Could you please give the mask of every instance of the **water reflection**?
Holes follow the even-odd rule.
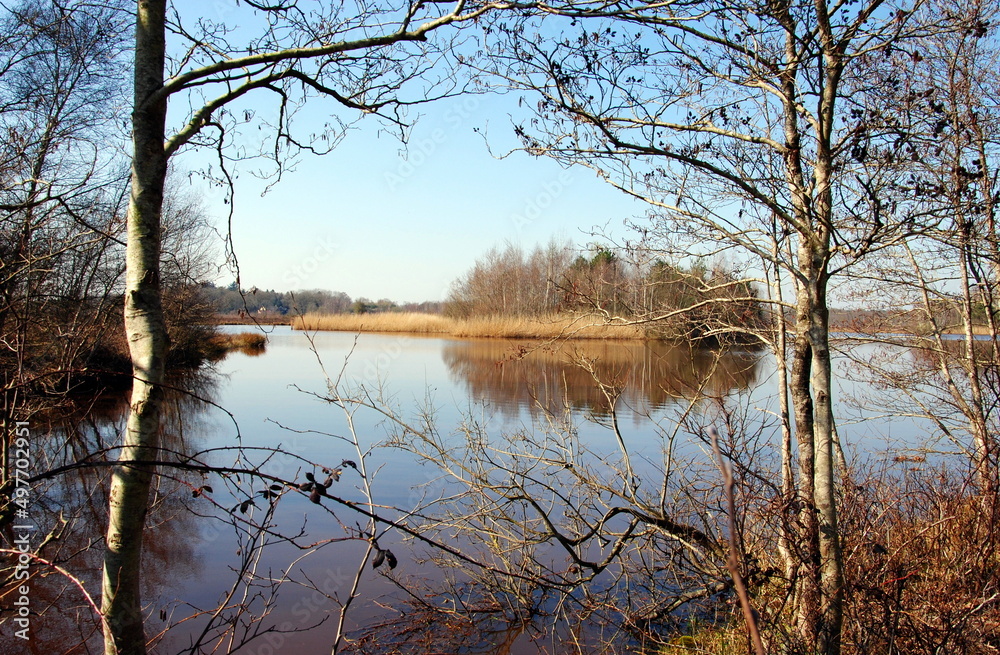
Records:
[[[65,467],[59,474],[44,478],[33,486],[30,507],[31,545],[41,557],[75,576],[95,602],[99,604],[111,467],[128,408],[128,394],[119,391],[89,399],[79,398],[50,412],[36,412],[31,421],[33,476]],[[185,506],[190,495],[189,476],[172,471],[159,477],[152,495],[144,543],[143,598],[150,606],[146,633],[153,638],[167,626],[159,611],[172,612],[166,602],[181,584],[199,575],[199,563],[195,556],[198,519]],[[18,583],[10,579],[0,590],[0,596],[9,596],[20,583],[29,585],[32,616],[29,643],[15,637],[12,630],[0,630],[0,652],[83,653],[103,651],[99,618],[73,580],[42,563],[31,563],[29,580]],[[200,423],[204,404],[189,393],[173,393],[167,400],[161,444],[179,457],[191,452],[202,439]],[[204,398],[214,395],[216,377],[202,374],[173,382]],[[8,523],[2,531],[8,548],[17,534]]]
[[[502,417],[515,417],[522,412],[563,411],[567,404],[580,413],[605,414],[608,402],[593,378],[622,389],[621,400],[634,412],[658,410],[699,392],[720,396],[755,385],[760,367],[756,353],[680,349],[656,343],[586,342],[527,350],[527,344],[507,341],[454,341],[365,334],[355,345],[353,335],[324,334],[316,340],[326,360],[334,363],[352,352],[348,376],[370,381],[384,374],[388,386],[403,397],[422,398],[428,385],[444,387],[443,397],[490,402]],[[242,447],[284,447],[298,457],[337,462],[353,455],[317,432],[286,433],[261,419],[270,418],[324,434],[344,430],[336,411],[289,386],[293,384],[326,390],[304,336],[275,330],[267,352],[257,358],[239,354],[218,365],[224,376],[204,376],[181,383],[196,394],[174,394],[165,422],[163,444],[183,456],[203,449],[235,447],[230,424],[220,430],[218,411],[209,424],[203,397],[233,411],[240,423]],[[210,482],[218,499],[234,494],[224,481],[171,471],[161,477],[149,519],[143,570],[150,637],[166,635],[157,647],[160,652],[183,652],[206,625],[207,617],[181,623],[187,616],[215,607],[234,582],[233,567],[243,546],[224,519],[234,500],[225,500],[222,512],[214,512],[204,498],[192,500],[192,488]],[[76,468],[40,484],[37,536],[56,529],[59,535],[41,554],[78,575],[98,603],[110,467]],[[311,579],[329,595],[344,594],[352,575],[358,543],[340,543],[303,561],[295,548],[270,545],[261,569],[282,571],[295,561],[297,581],[281,591],[280,605],[268,606],[258,627],[292,626],[280,635],[281,645],[262,641],[244,652],[318,652],[330,648],[331,626],[308,629],[333,614],[337,604],[300,584]],[[38,465],[48,469],[89,459],[111,461],[127,408],[127,396],[119,394],[81,408],[77,413],[33,425],[39,447]],[[33,652],[101,652],[99,622],[69,581],[55,574],[33,581],[39,611],[46,612],[33,635]],[[441,618],[428,615],[409,625],[393,620],[397,636],[411,636],[412,652],[437,652],[536,653],[545,649],[531,641],[540,635],[519,622],[508,627],[501,618],[425,629]],[[381,502],[407,507],[438,474],[415,466],[412,457],[402,452],[376,449],[367,456],[387,473],[376,481]],[[361,593],[368,605],[351,608],[357,637],[375,633],[396,590],[382,582],[369,567],[365,572]],[[310,533],[324,539],[344,528],[302,497],[291,493],[283,502],[279,528],[298,529],[308,516]],[[358,414],[359,428],[375,442],[382,436],[381,417]],[[267,471],[295,479],[300,461],[267,460]],[[460,409],[440,414],[441,428],[446,431],[461,421]],[[22,652],[8,632],[0,642],[0,652]],[[359,640],[358,652],[380,652],[370,641]],[[354,483],[346,475],[342,494],[350,494]],[[400,570],[420,571],[411,557]],[[395,546],[392,535],[386,535],[382,546]],[[430,579],[444,574],[422,570]],[[490,427],[501,435],[506,425]]]
[[[447,341],[442,348],[442,357],[453,379],[464,383],[470,397],[489,401],[508,417],[525,406],[533,413],[540,411],[561,411],[565,406],[599,416],[606,415],[609,409],[607,399],[595,380],[621,391],[621,400],[640,414],[664,408],[680,399],[705,394],[715,397],[751,387],[757,382],[760,354],[744,351],[720,351],[654,342],[585,341],[541,346],[499,340]]]
[[[451,612],[422,608],[416,603],[400,616],[393,616],[392,620],[368,626],[356,640],[346,646],[345,652],[354,655],[397,655],[401,653],[440,653],[468,655],[513,655],[519,653],[550,653],[541,642],[554,643],[551,639],[544,638],[531,624],[530,618],[509,622],[495,615],[497,611],[472,612],[474,619],[460,612]],[[571,652],[570,647],[556,652]]]

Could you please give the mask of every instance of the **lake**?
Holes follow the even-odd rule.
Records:
[[[579,575],[579,566],[548,545],[504,547],[514,529],[538,529],[537,516],[498,520],[464,494],[472,483],[492,493],[518,484],[555,518],[568,524],[586,520],[568,506],[610,502],[604,497],[633,498],[650,507],[680,494],[718,494],[718,476],[703,428],[715,424],[728,437],[722,448],[751,457],[760,469],[774,471],[774,363],[770,357],[747,351],[716,352],[650,343],[600,341],[540,346],[505,340],[458,340],[397,335],[320,333],[311,338],[282,326],[270,329],[266,353],[255,357],[236,352],[196,379],[182,381],[193,393],[175,396],[163,439],[173,458],[217,468],[213,474],[169,473],[157,489],[146,546],[145,597],[150,602],[148,632],[166,631],[156,652],[191,652],[194,643],[222,643],[227,624],[247,643],[243,653],[328,652],[336,634],[337,602],[346,598],[368,546],[366,518],[348,508],[288,485],[334,477],[325,493],[369,506],[382,517],[421,528],[417,532],[497,568],[543,566],[534,575]],[[372,569],[370,552],[344,626],[350,639],[377,634],[382,645],[359,641],[358,652],[389,652],[385,643],[406,643],[401,652],[570,653],[569,642],[593,646],[615,640],[628,650],[629,640],[559,620],[568,610],[547,591],[528,586],[478,593],[484,573],[461,569],[450,555],[444,568],[434,564],[442,553],[380,524],[377,546],[399,562],[388,579],[388,564]],[[86,544],[100,540],[104,522],[106,469],[99,469],[99,481],[87,472],[61,477],[45,494],[51,526],[61,511],[72,525],[59,552],[95,591],[101,551]],[[68,429],[54,429],[45,454],[49,462],[72,461],[113,445],[124,407],[113,403]],[[913,421],[877,421],[860,413],[856,422],[844,420],[840,434],[855,448],[890,458],[895,449],[918,442],[927,427]],[[93,614],[67,585],[54,581],[48,593],[65,595],[45,625],[47,652],[57,652],[85,636]],[[483,607],[478,624],[419,611],[421,603],[454,603],[455,589]],[[613,607],[626,573],[614,563],[588,581]],[[340,391],[381,409],[329,402],[331,380],[339,380]],[[579,548],[582,558],[604,558],[610,545],[596,540]],[[861,397],[875,391],[853,382],[841,394]],[[658,573],[651,573],[648,591],[629,591],[651,603]],[[475,518],[462,531],[452,521],[458,510]],[[531,607],[530,616],[517,616],[512,599]],[[582,604],[582,584],[564,596]],[[235,468],[264,472],[267,480],[235,472]],[[621,558],[644,559],[639,550]]]

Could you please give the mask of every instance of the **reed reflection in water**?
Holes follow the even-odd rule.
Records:
[[[666,408],[680,399],[690,399],[700,395],[722,397],[733,391],[748,389],[757,384],[761,354],[742,350],[722,351],[658,342],[594,341],[540,345],[530,343],[493,340],[447,341],[442,348],[442,357],[454,381],[465,384],[470,397],[489,402],[507,417],[526,407],[533,415],[541,411],[556,412],[568,408],[605,417],[609,410],[607,399],[594,379],[621,392],[620,400],[639,414]]]

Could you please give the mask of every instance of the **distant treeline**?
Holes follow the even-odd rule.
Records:
[[[253,288],[240,290],[235,283],[222,287],[209,283],[202,285],[202,295],[218,314],[229,316],[251,315],[255,317],[289,317],[309,313],[332,314],[391,312],[402,311],[433,313],[441,313],[444,303],[431,301],[416,303],[398,303],[385,298],[376,301],[363,297],[353,299],[345,292],[316,289],[283,292]]]
[[[597,313],[609,320],[643,323],[649,336],[674,338],[752,341],[754,331],[766,328],[765,310],[752,283],[726,267],[696,259],[686,264],[674,263],[635,252],[595,245],[582,252],[568,244],[551,243],[527,252],[514,244],[492,249],[477,261],[471,270],[454,284],[444,308],[445,315],[461,318],[496,316],[536,317],[572,313]]]
[[[446,301],[399,304],[388,299],[351,298],[347,293],[315,289],[284,292],[252,288],[240,290],[235,283],[223,288],[207,283],[202,289],[205,299],[221,316],[283,322],[297,316],[410,312],[441,314],[454,319],[544,319],[552,323],[557,317],[595,315],[612,324],[635,324],[647,337],[748,343],[756,340],[755,333],[768,328],[766,312],[753,283],[727,267],[695,259],[685,264],[667,262],[659,258],[642,258],[640,253],[597,246],[582,251],[567,243],[552,242],[527,252],[515,244],[492,248],[475,263],[471,270],[454,283]]]

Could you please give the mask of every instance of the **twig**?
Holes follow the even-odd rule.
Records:
[[[712,444],[718,467],[722,473],[727,503],[729,554],[727,561],[727,567],[730,571],[745,619],[750,637],[757,655],[767,655],[760,634],[757,614],[751,606],[749,595],[739,569],[739,559],[735,516],[734,483],[731,463],[724,460],[719,444],[719,433],[714,427],[709,427],[708,431]]]

